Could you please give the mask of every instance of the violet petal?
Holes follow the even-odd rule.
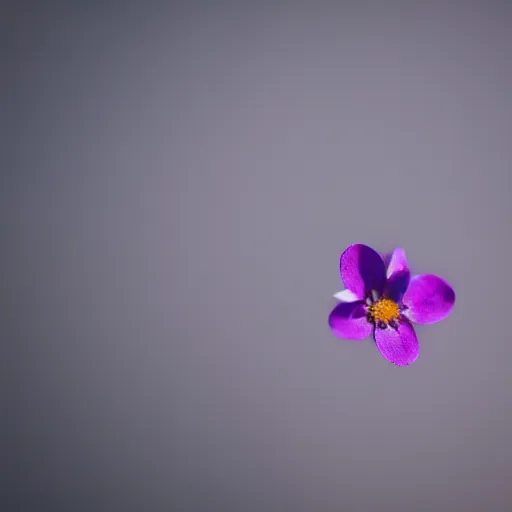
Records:
[[[401,318],[397,329],[389,327],[382,329],[376,328],[374,334],[374,339],[379,350],[386,359],[399,366],[406,366],[415,362],[419,355],[420,351],[419,343],[413,325],[405,318]]]
[[[362,244],[356,244],[347,248],[341,256],[340,261],[340,270],[342,279],[346,287],[352,291],[359,299],[364,299],[367,293],[374,289],[381,295],[386,281],[385,268],[384,263],[381,256],[374,249]]]
[[[408,308],[406,314],[409,319],[419,324],[431,324],[443,320],[449,316],[454,306],[456,297],[453,289],[448,283],[438,276],[432,275],[419,275],[411,279],[409,286],[402,299],[403,304]]]
[[[366,317],[366,308],[363,302],[352,302],[350,303],[342,302],[334,308],[329,317],[329,324],[333,332],[336,336],[344,339],[357,340],[362,340],[366,338],[371,334],[373,327],[368,321]]]
[[[387,281],[384,294],[398,303],[400,301],[409,284],[410,278],[410,272],[408,266],[405,250],[401,248],[396,248],[392,254],[387,269]]]

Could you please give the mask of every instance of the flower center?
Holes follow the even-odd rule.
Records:
[[[383,323],[387,325],[399,319],[400,315],[400,308],[398,304],[392,300],[387,298],[382,298],[368,307],[368,314],[370,321],[379,324]]]

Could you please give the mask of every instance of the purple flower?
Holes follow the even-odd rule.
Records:
[[[419,324],[430,324],[438,322],[449,316],[455,304],[455,293],[451,286],[438,276],[428,274],[418,275],[411,278],[404,249],[399,248],[394,250],[390,257],[387,267],[382,257],[374,250],[366,245],[356,244],[347,248],[340,258],[340,266],[341,276],[346,288],[335,296],[340,302],[329,315],[329,324],[334,334],[340,338],[356,340],[363,340],[373,332],[375,342],[382,355],[397,366],[406,366],[412,364],[419,357],[420,347],[412,322]]]

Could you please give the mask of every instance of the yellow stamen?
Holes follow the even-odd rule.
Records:
[[[398,320],[400,316],[400,308],[398,304],[390,299],[386,298],[382,298],[377,302],[373,304],[368,307],[368,313],[371,318],[373,322],[377,323],[383,322],[386,324]]]

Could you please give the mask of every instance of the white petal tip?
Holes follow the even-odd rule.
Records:
[[[339,301],[342,302],[353,302],[357,300],[357,297],[354,293],[347,289],[341,291],[336,293],[333,297]]]

